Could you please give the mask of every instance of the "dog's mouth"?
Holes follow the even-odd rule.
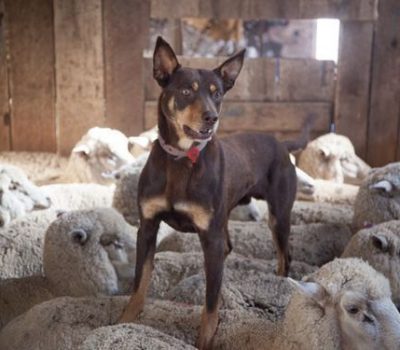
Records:
[[[198,131],[196,131],[186,125],[183,125],[183,130],[187,136],[191,138],[191,139],[200,140],[205,140],[211,137],[211,136],[213,132],[213,128],[203,128]]]

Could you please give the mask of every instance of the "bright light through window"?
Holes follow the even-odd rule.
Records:
[[[337,62],[338,56],[339,33],[340,25],[340,21],[336,19],[317,19],[316,50],[315,58],[319,60],[332,60]]]

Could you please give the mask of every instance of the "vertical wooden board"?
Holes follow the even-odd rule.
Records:
[[[144,76],[143,51],[146,46],[149,33],[150,1],[134,0],[103,0],[104,49],[105,65],[105,81],[106,125],[110,127],[119,129],[128,135],[135,135],[144,130]]]
[[[376,25],[373,53],[373,64],[370,109],[368,136],[368,162],[373,166],[381,166],[395,160],[398,142],[400,86],[400,2],[397,0],[381,0],[379,3],[379,18]]]
[[[202,0],[185,0],[181,1],[173,0],[148,0],[151,1],[151,18],[172,18],[191,17],[195,17],[199,16],[199,3]]]
[[[9,103],[8,80],[7,72],[6,50],[6,21],[5,14],[4,1],[0,0],[0,151],[10,150],[10,126]]]
[[[56,64],[57,97],[56,106],[58,141],[58,150],[63,154],[69,154],[74,145],[89,128],[96,126],[104,126],[105,122],[104,113],[104,89],[102,23],[102,15],[101,0],[87,0],[83,1],[77,0],[54,0],[54,5]]]
[[[24,0],[5,0],[5,6],[7,17],[10,54],[10,72],[12,107],[11,111],[12,125],[12,150],[47,151],[56,151],[56,140],[54,110],[54,51],[53,28],[53,5],[51,0],[28,1]]]
[[[340,41],[338,67],[338,76],[335,103],[335,119],[337,133],[343,134],[349,137],[355,146],[356,152],[359,156],[365,159],[366,155],[368,123],[369,93],[370,80],[371,58],[373,34],[373,22],[366,22],[347,21],[341,23]]]

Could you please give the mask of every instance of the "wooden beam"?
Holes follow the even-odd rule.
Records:
[[[220,19],[239,18],[244,20],[285,18],[290,19],[310,19],[327,17],[332,18],[337,18],[343,20],[374,20],[377,16],[376,5],[377,7],[377,0],[349,0],[345,1],[329,0],[183,0],[179,1],[175,0],[152,0],[151,9],[151,16],[155,18],[203,17]]]
[[[87,0],[83,1],[77,0],[54,0],[55,39],[56,47],[56,70],[57,92],[56,110],[58,126],[58,150],[63,154],[68,154],[74,145],[89,128],[96,126],[104,126],[105,120],[103,42],[102,37],[102,0]]]
[[[255,59],[246,59],[242,70],[236,82],[235,87],[225,96],[225,101],[250,101],[254,102],[277,101],[284,101],[293,102],[297,101],[316,102],[330,102],[334,100],[335,80],[335,64],[330,61],[320,61],[312,59],[280,59],[259,58]],[[145,92],[146,100],[157,100],[160,93],[160,88],[152,77],[152,59],[145,59]],[[223,62],[225,58],[221,57],[217,58],[199,58],[179,57],[178,59],[183,66],[194,68],[205,68],[209,69],[214,68]]]
[[[6,21],[5,14],[4,1],[0,0],[0,151],[10,150],[11,144],[11,139],[10,135],[11,131],[10,124],[11,120],[10,116],[9,105],[8,77],[7,66],[8,66],[7,62],[6,33]]]
[[[370,110],[368,137],[368,162],[373,166],[381,166],[396,159],[397,145],[398,144],[400,85],[400,2],[397,0],[381,0],[379,3],[379,18],[376,24],[374,43],[372,80]]]
[[[277,131],[286,132],[297,131],[301,130],[304,120],[308,115],[313,114],[316,116],[316,122],[313,129],[319,131],[328,132],[330,121],[331,103],[273,103],[225,102],[222,107],[220,124],[219,129],[223,132],[248,131],[264,131],[273,132]],[[157,102],[146,102],[146,129],[153,127],[157,122]]]
[[[144,97],[143,50],[146,46],[149,32],[150,2],[141,0],[103,0],[104,47],[105,67],[105,81],[106,125],[110,127],[119,129],[128,135],[134,135],[143,131],[144,125]]]
[[[5,6],[9,28],[10,68],[10,80],[12,103],[11,115],[12,121],[12,142],[13,150],[46,151],[56,151],[56,136],[54,112],[55,86],[54,79],[54,49],[53,26],[53,4],[52,0],[27,1],[23,0],[5,0]]]
[[[341,23],[338,69],[338,76],[336,92],[335,111],[336,132],[345,135],[351,139],[359,156],[365,159],[367,148],[367,140],[368,118],[370,77],[372,48],[373,30],[373,22],[357,22],[350,21]]]

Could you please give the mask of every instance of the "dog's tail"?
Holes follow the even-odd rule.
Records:
[[[293,140],[287,140],[282,142],[286,147],[289,152],[292,152],[303,149],[305,148],[309,140],[310,135],[310,131],[315,122],[316,118],[316,114],[309,114],[305,121],[303,125],[301,134],[297,139]]]

